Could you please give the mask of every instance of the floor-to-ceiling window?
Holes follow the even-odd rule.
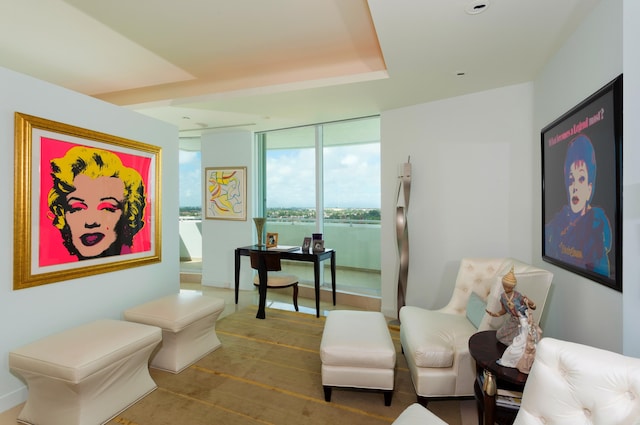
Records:
[[[180,223],[180,256],[181,262],[193,262],[196,271],[200,271],[202,255],[201,220],[202,214],[202,196],[201,153],[198,145],[197,149],[185,149],[181,146],[179,153],[179,203],[180,213],[179,217]]]
[[[257,139],[260,146],[258,163],[262,165],[260,181],[264,183],[259,193],[259,212],[267,217],[266,231],[278,233],[280,245],[301,245],[304,238],[321,232],[326,246],[336,250],[338,290],[377,296],[380,292],[380,161],[379,116],[358,119],[259,133]],[[284,267],[300,276],[303,283],[313,281],[313,270],[309,264],[292,262]],[[327,286],[331,280],[327,270],[323,281]]]

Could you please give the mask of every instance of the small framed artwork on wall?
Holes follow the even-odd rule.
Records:
[[[205,168],[205,219],[230,220],[246,221],[246,209],[247,171],[247,167],[209,167]]]

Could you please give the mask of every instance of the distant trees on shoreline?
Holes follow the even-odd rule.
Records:
[[[326,208],[324,211],[324,220],[347,221],[380,221],[380,208]],[[316,210],[311,208],[269,208],[267,211],[267,218],[281,220],[312,220],[316,218]],[[201,218],[202,214],[201,207],[194,207],[180,207],[180,217]]]

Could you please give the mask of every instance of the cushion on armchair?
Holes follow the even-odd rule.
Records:
[[[417,307],[405,306],[401,311],[401,320],[402,326],[401,331],[405,337],[405,341],[411,346],[403,347],[405,355],[412,355],[417,367],[447,368],[453,365],[455,355],[461,345],[466,346],[469,336],[476,332],[476,329],[465,316],[452,315],[436,311],[425,310]],[[423,326],[426,322],[430,326]]]
[[[487,305],[486,301],[473,291],[470,296],[467,304],[466,313],[467,319],[477,328],[479,328],[481,322],[486,313],[485,312]]]

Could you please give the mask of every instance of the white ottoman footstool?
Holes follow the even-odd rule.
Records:
[[[159,351],[152,356],[151,367],[174,373],[178,373],[207,354],[220,347],[221,343],[215,331],[216,320],[224,309],[224,300],[217,298],[203,295],[199,292],[193,291],[181,291],[180,293],[167,296],[126,310],[123,315],[127,321],[136,322],[156,326],[162,328],[162,341]]]
[[[9,352],[9,367],[26,380],[28,388],[28,400],[17,418],[19,422],[30,424],[74,425],[104,424],[157,387],[149,374],[148,361],[153,350],[161,340],[161,330],[156,327],[116,320],[100,320],[47,337]]]
[[[335,387],[383,390],[386,407],[391,404],[394,386],[394,375],[396,360],[395,347],[391,339],[385,318],[381,312],[337,310],[328,312],[320,347],[322,383],[326,402],[331,401],[331,390]]]

